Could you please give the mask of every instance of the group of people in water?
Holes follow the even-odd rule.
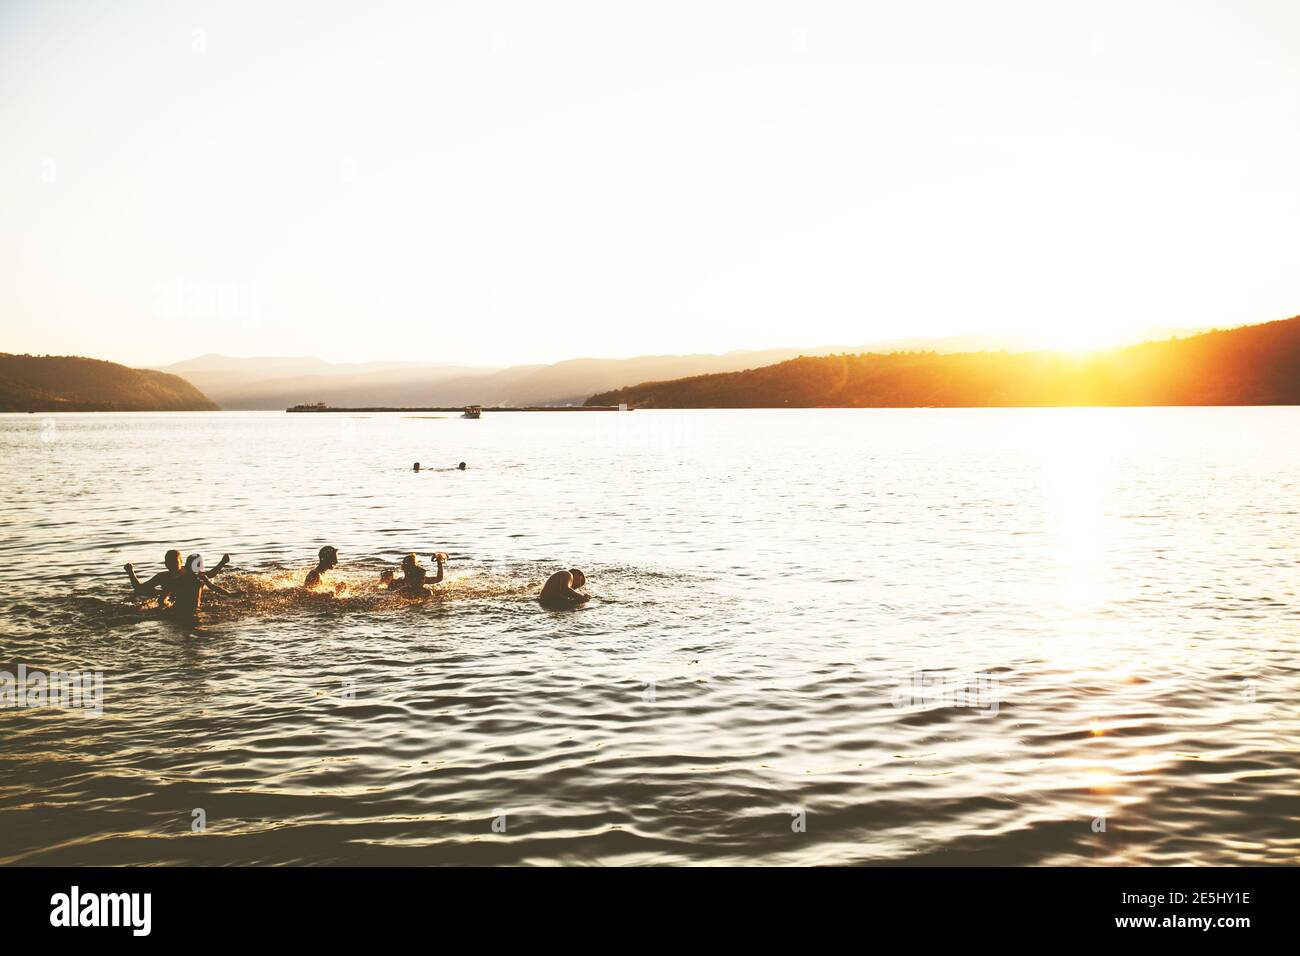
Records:
[[[196,621],[204,590],[210,590],[224,596],[234,595],[213,581],[229,564],[230,556],[225,554],[214,568],[207,570],[201,555],[195,553],[182,563],[181,551],[171,549],[164,556],[164,570],[144,581],[139,579],[131,562],[124,566],[136,598],[158,598],[158,609],[184,621]],[[399,567],[401,577],[392,568],[380,573],[379,586],[412,597],[430,596],[428,586],[442,583],[449,555],[445,552],[435,552],[430,557],[436,564],[436,574],[430,576],[429,569],[421,565],[415,553],[406,554]],[[591,596],[578,590],[586,584],[586,578],[581,570],[575,568],[551,573],[537,598],[542,606],[554,610],[574,608],[589,601]],[[308,590],[327,588],[326,575],[338,565],[338,550],[332,546],[323,546],[318,553],[318,562],[306,575],[303,585]]]
[[[125,564],[124,569],[130,579],[134,597],[158,597],[158,608],[181,620],[195,620],[201,605],[203,590],[208,589],[225,596],[233,594],[213,582],[212,578],[222,572],[229,563],[229,554],[225,555],[211,571],[207,571],[201,554],[193,554],[182,564],[180,550],[173,549],[167,551],[164,557],[165,570],[142,582],[138,579],[132,563]]]
[[[399,579],[393,569],[385,569],[380,575],[380,585],[391,591],[400,591],[410,596],[429,596],[431,593],[426,586],[440,584],[444,578],[445,564],[449,557],[446,552],[435,552],[431,556],[437,567],[436,576],[429,577],[428,569],[420,565],[416,553],[408,553],[399,566],[403,576]],[[318,553],[318,564],[305,576],[304,587],[315,590],[326,586],[325,575],[338,565],[338,550],[332,546],[323,546]]]
[[[135,598],[157,599],[156,610],[186,622],[196,622],[205,589],[224,596],[235,596],[212,580],[230,564],[230,555],[225,553],[215,567],[208,570],[201,555],[193,554],[183,561],[180,550],[172,549],[164,555],[164,570],[143,581],[139,579],[131,562],[124,565]],[[436,573],[421,565],[416,553],[407,553],[397,569],[384,569],[379,576],[379,587],[410,597],[429,597],[432,593],[428,587],[443,582],[448,553],[439,551],[430,555],[436,566]],[[542,587],[538,600],[546,609],[563,610],[578,607],[590,600],[590,595],[578,590],[586,585],[586,576],[580,569],[573,568],[552,573]],[[326,577],[339,563],[338,548],[328,545],[319,548],[317,564],[304,576],[303,587],[310,591],[330,589]],[[463,460],[455,466],[456,470],[466,471],[467,464]],[[415,462],[412,471],[421,472],[421,463]],[[337,594],[342,588],[341,584],[332,588]]]

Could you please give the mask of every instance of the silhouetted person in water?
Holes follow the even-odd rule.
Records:
[[[205,587],[225,596],[231,596],[231,592],[225,590],[213,583],[208,575],[204,573],[202,555],[190,555],[185,567],[176,580],[171,590],[173,601],[169,609],[173,617],[182,622],[191,623],[196,621],[201,604],[202,594]]]
[[[427,578],[428,570],[419,565],[417,557],[413,552],[404,557],[401,566],[404,577],[398,580],[390,569],[381,573],[381,581],[391,590],[414,596],[428,596],[430,593],[424,585],[440,583],[444,577],[444,565],[449,556],[444,552],[436,552],[431,556],[437,563],[436,577]]]
[[[318,565],[307,574],[304,584],[309,589],[315,588],[323,582],[323,575],[338,564],[338,550],[331,546],[323,546],[318,553]]]
[[[581,570],[574,568],[567,571],[558,571],[551,575],[545,583],[539,596],[539,601],[543,607],[554,610],[565,609],[576,607],[590,600],[590,595],[581,593],[576,589],[584,586],[586,582],[585,575]]]
[[[415,462],[413,465],[413,471],[417,473],[421,471],[421,467],[419,462]]]
[[[156,574],[143,583],[138,579],[132,563],[125,564],[124,569],[130,579],[135,597],[147,597],[158,596],[160,608],[172,592],[172,587],[182,575],[181,562],[182,556],[179,550],[173,549],[167,551],[164,557],[165,571]],[[207,575],[214,576],[220,573],[230,561],[230,554],[225,554],[217,565]]]
[[[463,471],[466,470],[467,466],[465,462],[461,461],[458,465],[458,469]]]

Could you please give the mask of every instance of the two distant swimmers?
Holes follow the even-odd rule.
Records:
[[[579,569],[573,568],[566,571],[557,571],[548,578],[543,587],[538,599],[542,606],[550,610],[563,610],[575,608],[590,600],[590,596],[577,590],[586,584],[585,574]]]
[[[462,461],[455,466],[455,470],[465,471],[467,468],[466,462]],[[412,470],[418,474],[421,470],[421,464],[418,462],[414,462]]]

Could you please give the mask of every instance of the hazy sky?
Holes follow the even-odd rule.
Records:
[[[785,345],[858,344],[891,336],[1025,332],[1062,345],[1086,345],[1140,326],[1232,326],[1300,313],[1300,4],[1292,0],[857,0],[853,1],[481,0],[474,2],[0,2],[0,350],[84,354],[137,364],[170,362],[212,350],[235,355],[312,354],[337,361],[400,358],[492,364]]]

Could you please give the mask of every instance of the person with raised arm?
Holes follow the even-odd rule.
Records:
[[[157,597],[161,608],[172,592],[172,587],[182,575],[182,556],[180,550],[172,549],[167,551],[164,557],[165,570],[156,574],[144,582],[139,580],[132,563],[128,562],[123,567],[131,582],[134,597]],[[222,572],[230,561],[230,554],[224,554],[217,566],[207,573],[209,578]]]
[[[431,555],[437,566],[436,576],[428,578],[428,570],[420,565],[415,553],[408,553],[401,562],[402,578],[398,579],[393,571],[385,570],[381,575],[381,583],[385,584],[389,590],[398,591],[411,596],[430,595],[426,585],[439,584],[444,578],[444,567],[449,555],[445,552],[436,552]]]
[[[197,553],[187,559],[184,569],[173,584],[170,592],[173,598],[169,611],[177,620],[187,623],[196,623],[204,590],[209,589],[224,596],[233,596],[232,592],[227,591],[211,581],[210,577],[204,570],[203,557]]]

